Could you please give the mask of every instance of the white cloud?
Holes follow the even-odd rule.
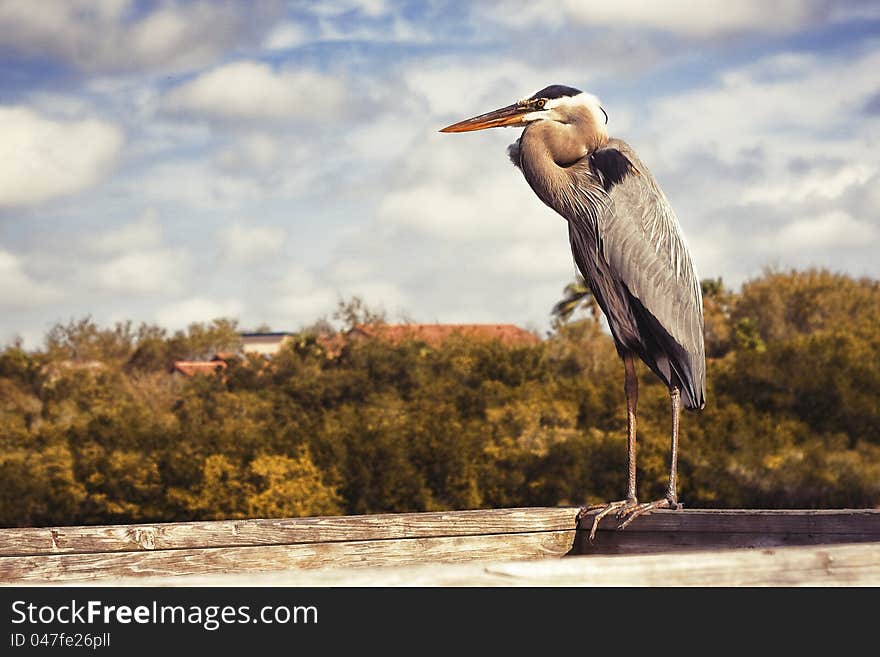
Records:
[[[732,3],[721,0],[665,0],[661,3],[650,0],[622,0],[601,3],[576,0],[505,0],[479,7],[478,15],[482,21],[491,20],[521,27],[531,26],[539,22],[559,27],[572,23],[608,28],[632,27],[658,30],[691,37],[709,37],[745,31],[766,32],[789,32],[822,18],[826,12],[817,9],[816,3],[799,0],[781,0],[774,3],[772,18],[768,15],[766,2],[759,0],[742,0]]]
[[[312,9],[316,14],[328,16],[336,16],[353,11],[358,11],[369,17],[377,17],[389,11],[386,0],[326,0],[320,3],[315,3]]]
[[[880,18],[880,7],[872,3],[860,3],[856,4],[846,3],[836,3],[831,8],[831,16],[832,20],[841,22],[855,20],[875,20]]]
[[[828,158],[842,153],[851,158],[855,154],[854,145],[864,142],[863,135],[855,136],[852,125],[855,120],[863,120],[861,110],[869,96],[877,91],[873,74],[880,66],[880,51],[875,49],[835,59],[825,55],[778,54],[721,74],[715,84],[664,97],[644,108],[648,119],[638,126],[644,137],[656,143],[658,155],[670,159],[687,157],[688,152],[714,150],[724,161],[733,162],[740,160],[744,149],[761,149],[774,156],[815,158],[817,152]]]
[[[548,85],[555,83],[575,85],[585,85],[588,79],[582,68],[563,65],[553,67],[552,73],[546,69],[537,67],[525,61],[492,57],[470,58],[450,57],[439,57],[430,60],[422,61],[405,69],[402,74],[403,80],[410,92],[424,99],[433,115],[465,114],[473,115],[494,109],[530,95]]]
[[[783,32],[792,31],[810,22],[813,17],[812,3],[801,0],[779,0],[774,3],[772,20],[768,20],[767,5],[761,0],[738,0],[735,4],[721,0],[665,0],[661,3],[650,0],[620,0],[610,3],[591,3],[587,5],[576,0],[564,0],[564,6],[570,16],[584,23],[611,26],[624,25],[657,29],[686,35],[708,37],[737,31]]]
[[[158,219],[158,214],[154,208],[148,208],[134,222],[96,234],[87,238],[87,244],[92,250],[102,253],[110,253],[123,252],[159,246],[162,240],[162,228]]]
[[[280,51],[292,49],[308,43],[323,42],[357,41],[379,43],[429,43],[434,37],[432,31],[401,15],[399,8],[389,8],[382,2],[367,3],[361,2],[328,3],[322,2],[308,6],[313,18],[307,24],[290,21],[279,23],[266,34],[262,42],[262,48],[269,51]],[[367,20],[352,21],[350,15],[354,11],[359,11]]]
[[[387,192],[378,207],[376,215],[378,224],[387,230],[396,231],[405,230],[418,232],[427,238],[449,241],[497,241],[555,239],[564,220],[538,201],[517,169],[510,164],[505,151],[507,143],[517,138],[519,131],[499,131],[465,135],[432,134],[413,148],[398,169],[403,173],[398,185]]]
[[[205,64],[215,59],[222,51],[248,36],[247,22],[258,23],[272,17],[272,11],[260,6],[243,9],[238,2],[182,2],[168,0],[133,17],[134,1],[129,0],[6,0],[0,4],[0,45],[28,55],[39,57],[54,56],[65,63],[86,71],[116,71],[146,67],[178,69]]]
[[[369,160],[396,160],[406,153],[411,147],[413,140],[423,136],[424,130],[418,119],[410,114],[392,113],[388,112],[379,116],[373,121],[352,127],[351,131],[346,132],[347,151],[355,156]]]
[[[519,171],[511,165],[505,153],[506,145],[520,134],[512,130],[459,135],[426,134],[396,165],[395,182],[379,202],[373,221],[345,239],[330,274],[341,292],[361,294],[368,304],[382,304],[392,312],[402,310],[424,321],[534,321],[545,324],[550,308],[565,284],[575,277],[564,220],[536,199]]]
[[[759,186],[746,190],[742,200],[743,204],[756,203],[795,203],[813,200],[830,200],[839,198],[850,188],[864,185],[877,171],[876,167],[860,164],[843,166],[833,173],[821,172],[787,181]]]
[[[272,312],[277,319],[275,323],[279,325],[290,326],[309,324],[321,317],[329,316],[336,307],[337,296],[330,288],[319,288],[300,293],[284,295],[275,299],[272,305]]]
[[[228,120],[303,119],[323,119],[335,117],[341,110],[345,96],[344,86],[337,78],[307,70],[275,71],[268,64],[245,60],[224,65],[204,73],[172,90],[166,98],[166,106],[172,111]]]
[[[356,296],[366,301],[371,308],[382,308],[389,312],[406,309],[409,297],[401,288],[400,284],[396,281],[388,280],[365,280],[340,287],[334,300],[339,298],[346,299]]]
[[[154,157],[156,163],[132,176],[127,176],[122,183],[127,194],[143,203],[160,206],[166,203],[188,206],[195,209],[222,210],[230,217],[249,216],[257,206],[285,204],[289,206],[304,196],[314,197],[322,193],[346,190],[347,176],[354,172],[364,176],[372,172],[360,162],[358,169],[353,167],[353,154],[341,143],[338,129],[310,130],[303,134],[287,134],[282,126],[276,134],[261,123],[259,131],[228,131],[220,145],[210,140],[206,144],[198,134],[181,148],[184,153],[172,152],[163,157]]]
[[[274,324],[289,326],[311,322],[322,316],[329,315],[335,307],[338,296],[334,289],[320,280],[313,272],[298,264],[288,265],[288,267],[272,286],[271,313]]]
[[[79,191],[95,184],[105,176],[115,161],[123,143],[123,133],[115,126],[98,120],[66,121],[61,122],[48,119],[25,107],[0,107],[0,207],[28,205]]]
[[[95,103],[88,97],[68,92],[56,92],[44,90],[38,90],[28,95],[28,108],[33,112],[47,119],[71,121],[82,120],[95,113]]]
[[[79,277],[83,282],[108,292],[132,295],[157,295],[179,291],[189,279],[191,267],[190,257],[185,249],[168,247],[163,242],[163,232],[158,214],[154,208],[148,208],[133,222],[97,233],[83,241],[85,245],[92,253],[104,256],[103,260],[82,262],[78,265]]]
[[[686,239],[698,276],[703,277],[716,277],[724,273],[724,280],[728,285],[741,283],[746,272],[739,269],[743,237],[741,232],[731,228],[726,224],[703,225],[695,224],[695,229],[689,233]],[[760,245],[744,246],[744,250],[754,252],[759,249]]]
[[[308,33],[302,25],[291,22],[284,22],[273,28],[266,37],[263,43],[263,47],[268,50],[284,50],[294,48],[310,40]]]
[[[0,248],[0,307],[23,307],[40,305],[56,301],[61,297],[60,292],[53,285],[36,281],[26,273],[25,268],[26,261],[22,258]]]
[[[218,237],[224,257],[237,264],[251,264],[267,260],[270,256],[278,253],[282,249],[287,236],[284,229],[276,226],[260,226],[235,223],[221,229]]]
[[[236,299],[213,300],[203,297],[194,297],[164,306],[156,314],[156,319],[159,324],[173,330],[183,328],[194,322],[205,322],[221,318],[230,318],[237,319],[242,310],[242,304]]]
[[[341,257],[333,260],[330,270],[330,278],[339,284],[345,286],[345,285],[366,279],[372,275],[374,270],[372,263],[361,257]]]
[[[180,161],[169,160],[154,167],[144,175],[128,182],[127,186],[129,193],[158,202],[182,203],[198,209],[239,209],[248,202],[263,198],[266,192],[257,180],[236,176],[220,171],[213,170],[203,159]]]
[[[400,43],[423,44],[432,42],[434,38],[431,32],[398,15],[394,15],[385,21],[369,24],[352,24],[351,22],[335,23],[329,20],[323,20],[319,22],[320,29],[318,33],[314,35],[313,41],[356,41],[379,43]]]
[[[169,51],[179,51],[186,48],[186,41],[193,36],[188,26],[193,16],[187,16],[181,10],[164,7],[157,10],[147,16],[133,27],[130,41],[132,48],[148,61],[161,61]]]
[[[272,286],[271,303],[267,305],[263,316],[273,325],[293,327],[309,324],[321,317],[331,316],[339,300],[358,296],[374,309],[383,308],[391,311],[402,310],[407,307],[408,297],[398,282],[389,280],[376,270],[371,263],[362,260],[357,262],[349,260],[340,268],[332,267],[328,274],[320,274],[300,264],[291,264]]]
[[[573,260],[569,254],[567,231],[565,224],[560,220],[557,233],[552,239],[521,239],[508,245],[503,246],[496,252],[489,256],[488,263],[495,272],[518,277],[528,277],[536,280],[545,279],[563,281],[575,277],[576,271]]]
[[[312,291],[321,285],[314,273],[302,265],[298,264],[290,264],[286,269],[282,275],[277,278],[273,285],[274,290],[276,294],[298,294]]]
[[[772,243],[774,250],[794,251],[812,249],[819,249],[826,251],[842,247],[862,247],[876,242],[880,236],[877,226],[869,222],[857,220],[844,211],[834,211],[816,217],[796,220],[784,226],[772,241],[768,240],[767,243]]]
[[[179,291],[189,276],[190,264],[186,252],[181,249],[161,248],[126,252],[112,258],[108,261],[97,265],[92,272],[96,284],[102,289],[112,292],[147,295]]]
[[[471,240],[497,237],[526,237],[533,229],[539,233],[544,233],[550,219],[537,207],[530,208],[531,212],[522,212],[522,195],[512,190],[513,185],[525,185],[524,180],[517,180],[513,175],[503,176],[496,172],[486,176],[478,190],[461,190],[441,179],[420,185],[393,191],[386,195],[378,209],[378,218],[383,225],[396,229],[406,228],[417,231],[427,237],[449,240]],[[502,170],[507,164],[499,157],[495,167]]]
[[[217,157],[217,164],[225,170],[236,172],[249,170],[261,172],[271,170],[279,160],[281,155],[281,148],[278,139],[268,134],[260,133],[254,133],[240,139],[232,146],[221,151]]]

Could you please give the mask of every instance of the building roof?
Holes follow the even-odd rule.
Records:
[[[282,338],[288,336],[292,336],[293,334],[289,332],[248,332],[244,333],[240,333],[240,337],[244,339],[251,338]]]
[[[226,369],[227,363],[222,360],[214,360],[210,361],[174,361],[172,371],[181,373],[187,376],[193,376],[197,374],[213,374],[219,371]]]
[[[448,339],[457,335],[471,339],[486,340],[498,340],[506,346],[526,346],[540,343],[540,338],[533,333],[511,324],[373,324],[356,326],[350,333],[360,334],[386,340],[396,344],[408,340],[422,341],[432,346],[438,346]]]
[[[316,341],[323,349],[327,357],[331,359],[338,357],[341,353],[347,342],[347,336],[340,333],[335,333],[331,334],[326,334],[317,336]]]

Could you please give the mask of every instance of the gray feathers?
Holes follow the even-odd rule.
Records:
[[[598,230],[602,238],[604,258],[631,296],[640,302],[633,309],[640,327],[641,345],[656,362],[668,384],[679,381],[687,407],[703,408],[705,393],[705,365],[703,331],[702,299],[699,281],[676,217],[665,196],[650,173],[627,144],[619,140],[612,140],[608,145],[622,152],[639,172],[626,175],[608,192],[613,204],[599,216]],[[664,355],[669,359],[669,372],[661,361]],[[651,328],[649,336],[643,333],[644,328]]]
[[[572,138],[553,122],[539,122],[526,128],[520,140],[509,148],[509,155],[540,199],[567,219],[573,257],[607,318],[619,352],[634,351],[668,386],[680,388],[686,407],[703,408],[705,401],[705,369],[702,304],[699,280],[673,210],[651,174],[625,142],[614,139],[569,166],[559,166],[552,145]]]

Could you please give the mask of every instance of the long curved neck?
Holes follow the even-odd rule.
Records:
[[[597,125],[593,117],[584,113],[570,115],[568,121],[564,123],[552,120],[539,120],[527,126],[522,137],[534,151],[544,150],[558,166],[568,166],[606,145],[610,139],[603,127]]]
[[[576,124],[563,124],[553,121],[538,121],[528,126],[524,131],[519,142],[520,165],[526,179],[538,197],[546,204],[570,221],[575,217],[582,217],[584,209],[593,214],[602,197],[601,186],[590,169],[588,159],[591,153],[608,143],[608,138],[604,131],[588,130]]]

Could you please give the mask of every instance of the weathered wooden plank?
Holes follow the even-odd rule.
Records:
[[[661,510],[638,518],[625,531],[617,531],[618,520],[612,515],[603,519],[594,541],[589,541],[587,530],[592,524],[592,515],[581,521],[573,553],[589,555],[608,554],[642,554],[689,550],[713,550],[746,547],[757,548],[880,541],[880,510],[708,510],[694,509],[677,511]]]
[[[659,510],[639,517],[631,526],[643,532],[674,531],[740,533],[805,533],[880,534],[880,509],[841,509],[785,510],[719,509],[684,509],[679,511]],[[617,524],[613,514],[604,518],[599,528],[615,529]],[[580,522],[582,528],[589,528],[592,523],[592,514]]]
[[[439,536],[457,536],[544,531],[573,530],[577,508],[515,508],[503,509],[302,518],[213,521],[107,526],[86,526],[0,529],[0,552],[1,556],[177,549],[209,547],[234,547],[322,542],[391,539]]]
[[[105,526],[0,529],[0,555],[22,555],[103,552],[292,544],[299,543],[512,533],[527,531],[553,531],[573,528],[576,508],[524,508],[428,513],[221,521]],[[731,546],[793,544],[810,541],[787,535],[823,536],[816,541],[839,542],[852,535],[851,541],[880,540],[880,510],[718,510],[687,509],[680,511],[658,511],[641,517],[624,533],[617,533],[614,516],[604,519],[594,546],[583,546],[586,553],[600,553],[603,547],[617,551],[625,545],[633,548],[643,542],[649,546],[679,548],[688,546],[712,548],[719,540],[732,541]],[[759,543],[761,536],[778,536],[769,542]],[[588,517],[580,525],[589,528]],[[709,542],[699,543],[703,534]]]
[[[579,555],[617,555],[640,554],[746,548],[759,548],[877,542],[880,538],[877,534],[805,533],[756,533],[720,532],[716,533],[676,532],[653,532],[633,531],[629,529],[622,531],[599,531],[594,541],[590,543],[587,531],[578,531],[572,553]]]
[[[126,578],[93,582],[101,585],[128,586],[462,586],[706,586],[723,587],[746,586],[880,586],[880,543],[854,545],[850,544],[816,547],[787,547],[759,550],[735,550],[643,556],[597,556],[512,562],[476,561],[461,563],[379,567],[375,568],[307,570],[294,569],[268,573],[195,575],[180,577]]]
[[[106,578],[175,576],[203,574],[247,573],[288,569],[343,568],[435,562],[439,563],[480,559],[532,559],[542,557],[559,557],[571,550],[575,533],[574,528],[567,530],[476,536],[456,536],[297,544],[99,553],[76,553],[33,556],[0,556],[0,584],[99,581]]]
[[[880,510],[704,510],[660,511],[639,518],[625,532],[616,532],[617,522],[613,517],[604,520],[594,543],[589,541],[584,530],[592,520],[588,517],[581,524],[582,531],[574,532],[575,508],[536,508],[269,520],[253,520],[121,526],[0,529],[0,571],[0,583],[98,580],[108,577],[241,573],[276,570],[455,561],[492,558],[507,559],[566,554],[630,554],[880,541]]]

